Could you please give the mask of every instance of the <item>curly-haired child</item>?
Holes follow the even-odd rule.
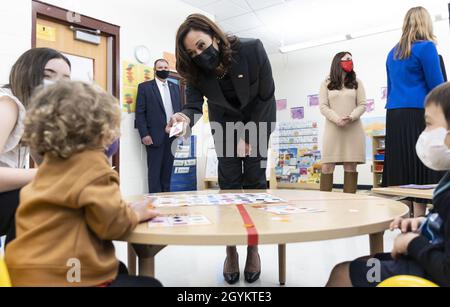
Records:
[[[118,174],[111,169],[104,150],[119,137],[121,113],[118,101],[110,94],[85,83],[63,81],[40,90],[33,99],[25,123],[25,132],[23,140],[31,149],[45,158],[34,180],[21,191],[19,208],[16,217],[17,239],[10,244],[6,251],[6,259],[13,286],[162,286],[157,280],[141,277],[134,277],[119,273],[119,265],[112,240],[124,238],[133,231],[139,223],[153,218],[158,215],[146,202],[128,204],[121,199]]]

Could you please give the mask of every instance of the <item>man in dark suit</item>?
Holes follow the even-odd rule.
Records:
[[[181,97],[179,87],[167,80],[170,73],[169,68],[169,64],[165,59],[160,59],[155,62],[155,80],[145,82],[139,85],[137,98],[136,117],[136,123],[142,142],[146,146],[147,152],[149,193],[170,192],[170,183],[174,160],[174,156],[171,149],[174,138],[170,139],[165,130],[166,126],[173,114],[181,111]]]

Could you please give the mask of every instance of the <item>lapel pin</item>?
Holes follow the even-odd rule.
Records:
[[[242,75],[238,75],[239,80],[240,79],[243,79],[244,77],[244,75],[240,74]]]

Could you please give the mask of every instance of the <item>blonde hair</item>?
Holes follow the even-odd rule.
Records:
[[[408,58],[411,56],[412,44],[417,41],[431,41],[435,43],[437,42],[436,37],[433,32],[433,22],[431,17],[428,11],[423,7],[414,7],[408,11],[405,17],[403,28],[403,33],[400,42],[397,47],[395,58],[403,60]]]
[[[61,81],[53,85],[38,90],[37,94],[32,98],[30,107],[25,122],[25,130],[23,138],[23,142],[40,155],[48,154],[63,159],[67,159],[77,153],[87,150],[104,149],[111,144],[120,136],[120,130],[121,112],[118,100],[101,89],[82,82]]]

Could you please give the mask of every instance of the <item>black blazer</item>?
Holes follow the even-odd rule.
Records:
[[[273,79],[271,66],[269,59],[261,41],[257,39],[240,39],[240,47],[238,53],[233,56],[233,62],[229,73],[241,104],[241,108],[239,109],[231,105],[225,98],[222,91],[216,76],[212,75],[201,74],[198,85],[188,84],[186,89],[187,101],[182,112],[189,117],[191,121],[191,126],[195,125],[202,113],[202,108],[205,96],[208,100],[209,116],[210,122],[217,122],[223,124],[227,122],[253,122],[257,123],[264,122],[275,123],[276,121],[275,85]],[[274,129],[269,129],[268,138]]]
[[[168,135],[165,131],[167,124],[170,119],[167,119],[163,102],[156,80],[145,82],[139,85],[138,90],[136,110],[136,126],[142,139],[147,136],[151,136],[154,142],[153,147],[159,147],[168,139]],[[181,101],[180,90],[178,86],[169,81],[168,81],[174,113],[181,112]]]

